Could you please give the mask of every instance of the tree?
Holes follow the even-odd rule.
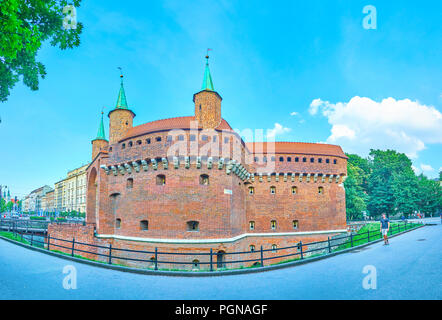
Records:
[[[0,11],[0,102],[6,101],[14,85],[22,78],[24,84],[32,90],[38,90],[39,78],[44,78],[46,74],[44,65],[36,60],[37,53],[43,42],[50,41],[51,46],[57,46],[62,50],[79,46],[80,42],[80,35],[84,26],[78,22],[75,29],[63,28],[63,21],[69,14],[63,13],[63,9],[69,2],[65,0],[8,0],[1,2]],[[74,6],[79,7],[82,0],[71,0]]]
[[[366,191],[366,187],[370,169],[369,165],[367,160],[353,154],[347,154],[348,158],[347,167],[347,178],[344,183],[346,198],[346,209],[347,219],[351,220],[363,218],[363,213],[367,207],[368,196]]]
[[[416,196],[418,194],[414,191],[417,187],[415,176],[411,166],[411,160],[405,154],[397,152],[393,150],[370,150],[370,160],[372,171],[368,181],[368,189],[370,197],[368,208],[371,214],[375,216],[380,216],[383,212],[388,215],[398,213],[408,214],[412,212],[412,208],[416,208]]]
[[[442,210],[442,188],[439,181],[430,180],[422,174],[418,178],[418,204],[419,210],[426,215],[432,216],[439,211]]]

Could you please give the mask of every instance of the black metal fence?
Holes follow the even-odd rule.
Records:
[[[74,238],[69,240],[52,237],[48,234],[44,234],[43,241],[37,240],[33,232],[27,233],[13,227],[10,231],[16,239],[21,239],[31,245],[43,247],[47,250],[55,250],[67,254],[84,258],[84,254],[95,257],[94,261],[111,264],[125,265],[129,262],[148,264],[148,268],[160,271],[160,266],[171,265],[191,266],[193,271],[210,271],[226,269],[228,264],[231,269],[235,269],[240,264],[252,263],[251,267],[262,267],[269,264],[281,263],[296,260],[306,259],[320,255],[327,254],[377,240],[382,238],[380,229],[356,233],[349,233],[321,241],[305,243],[299,242],[291,246],[267,249],[261,246],[259,250],[254,250],[238,252],[215,252],[212,248],[206,252],[160,252],[156,246],[152,251],[126,249],[114,247],[110,244],[105,246],[80,242]],[[411,223],[403,222],[390,226],[389,235],[400,233],[422,225],[422,223]],[[175,261],[176,257],[190,257],[192,261]],[[192,259],[192,257],[203,258],[204,261]],[[135,254],[137,257],[128,257],[127,254]],[[201,270],[200,266],[207,267]],[[171,270],[164,267],[162,270]]]

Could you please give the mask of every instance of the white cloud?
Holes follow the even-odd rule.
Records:
[[[418,175],[421,173],[421,170],[413,165],[411,166],[415,174]]]
[[[434,171],[434,167],[433,169],[431,165],[424,164],[420,164],[422,165],[420,166],[423,172],[424,171]]]
[[[298,115],[298,112],[291,112],[290,114],[291,116],[295,116]]]
[[[377,102],[368,98],[355,96],[348,102],[339,102],[334,104],[320,99],[313,100],[309,108],[309,113],[315,115],[320,111],[332,126],[327,142],[341,145],[346,152],[357,153],[365,156],[370,148],[393,149],[406,154],[411,158],[417,158],[419,151],[425,149],[427,143],[442,143],[442,113],[432,106],[427,106],[408,99],[400,100],[389,98]]]
[[[273,129],[268,129],[267,132],[267,137],[270,138],[275,138],[277,134],[278,135],[290,132],[291,130],[290,128],[284,127],[280,124],[279,123],[275,123]]]

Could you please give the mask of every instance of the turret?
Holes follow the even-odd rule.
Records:
[[[204,77],[201,91],[193,95],[193,100],[195,104],[195,118],[204,129],[213,129],[219,126],[222,120],[221,115],[221,104],[222,98],[214,89],[212,78],[210,73],[208,60],[210,56],[206,55],[206,63]]]
[[[127,103],[124,89],[123,84],[123,75],[121,75],[121,84],[119,93],[115,109],[111,110],[108,115],[110,120],[109,127],[109,142],[111,145],[116,143],[124,137],[129,129],[133,127],[133,119],[135,115],[128,107]]]
[[[107,148],[109,144],[108,140],[106,140],[105,135],[103,119],[103,112],[101,112],[101,119],[98,131],[97,136],[94,140],[91,141],[92,145],[92,161],[98,155],[101,150],[107,149]]]

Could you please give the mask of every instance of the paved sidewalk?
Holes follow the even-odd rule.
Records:
[[[0,299],[442,299],[442,236],[441,224],[418,229],[391,239],[389,247],[379,243],[351,252],[299,266],[260,273],[213,277],[196,278],[141,275],[105,269],[66,260],[37,252],[0,240]],[[361,273],[365,265],[374,265],[377,271],[377,290],[365,290],[362,286],[362,281],[366,274]],[[77,270],[77,290],[67,290],[63,288],[62,283],[65,276],[62,271],[66,265],[73,265]]]

